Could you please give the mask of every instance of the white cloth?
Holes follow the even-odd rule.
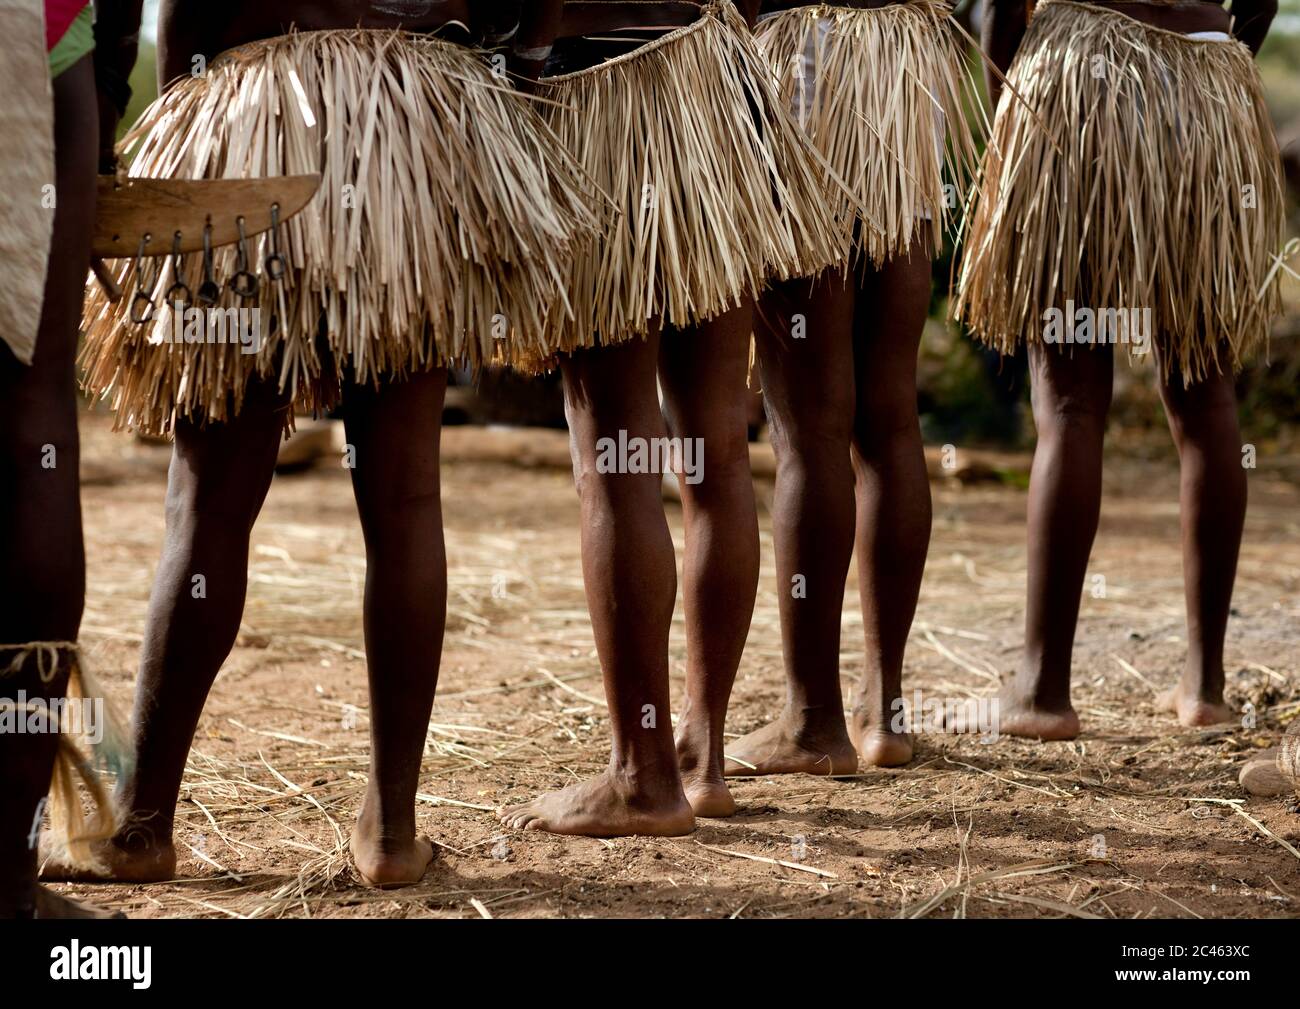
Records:
[[[42,307],[46,271],[52,233],[55,174],[53,134],[53,103],[46,46],[43,4],[14,0],[0,0],[0,92],[0,136],[6,140],[0,148],[0,257],[0,335],[19,361],[30,365],[34,354]]]

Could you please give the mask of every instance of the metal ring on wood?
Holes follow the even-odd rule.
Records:
[[[144,324],[152,318],[154,306],[152,299],[142,291],[138,291],[133,297],[130,314],[131,321],[136,324]]]
[[[211,242],[212,228],[210,218],[205,225],[203,236],[203,279],[197,291],[197,301],[206,306],[216,305],[220,297],[221,289],[215,278],[213,256]]]
[[[175,308],[183,308],[192,298],[190,288],[182,281],[176,281],[169,288],[165,297],[165,302],[172,305]]]
[[[256,296],[259,288],[259,280],[248,268],[249,259],[244,217],[240,215],[237,219],[237,224],[239,235],[235,274],[231,278],[229,285],[232,292],[241,299],[247,300]]]
[[[287,261],[280,251],[279,237],[280,223],[280,203],[273,203],[271,209],[271,253],[267,257],[264,264],[267,276],[274,282],[280,281],[286,273],[287,267]]]
[[[184,257],[180,251],[182,236],[181,231],[176,231],[173,236],[172,259],[173,282],[165,296],[165,302],[171,304],[175,307],[181,307],[192,299],[189,287],[184,281]]]
[[[146,263],[146,250],[152,239],[151,233],[146,233],[141,237],[136,256],[136,287],[130,310],[130,320],[137,325],[148,322],[152,318],[154,306],[152,298],[152,290],[158,280],[156,270],[152,280],[145,281]]]

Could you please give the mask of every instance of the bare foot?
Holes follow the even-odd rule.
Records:
[[[695,816],[713,818],[723,818],[731,816],[736,812],[736,803],[723,778],[721,767],[707,767],[708,762],[699,763],[691,753],[682,754],[680,741],[679,744],[680,772],[683,792]]]
[[[707,727],[698,728],[684,716],[678,724],[675,744],[683,792],[696,817],[721,818],[732,816],[738,808],[723,778],[721,743],[714,744],[709,740]]]
[[[1201,727],[1235,721],[1237,716],[1235,711],[1224,702],[1221,697],[1217,700],[1203,700],[1192,691],[1185,689],[1181,682],[1174,687],[1160,693],[1156,699],[1157,710],[1175,712],[1182,726],[1191,727]]]
[[[785,713],[774,721],[726,745],[725,776],[733,776],[802,773],[822,775],[843,775],[856,773],[858,765],[857,754],[844,726],[843,717],[837,717],[835,725],[816,731],[794,729]]]
[[[1239,774],[1239,782],[1246,791],[1254,796],[1271,797],[1288,794],[1292,791],[1292,785],[1282,772],[1278,764],[1278,748],[1271,748],[1261,751],[1249,758],[1243,766]]]
[[[358,878],[366,886],[381,889],[393,889],[413,885],[419,882],[432,862],[434,854],[433,845],[426,837],[416,837],[400,843],[384,839],[366,829],[358,822],[350,839],[349,847],[356,866]]]
[[[698,773],[692,774],[682,771],[683,792],[695,816],[706,818],[725,818],[734,815],[737,809],[735,800],[726,784],[720,779],[707,779]]]
[[[624,778],[607,769],[596,777],[541,796],[532,802],[497,811],[500,822],[509,829],[545,831],[558,834],[606,837],[637,835],[648,836],[682,836],[694,830],[694,817],[691,806],[680,787],[658,789],[659,794],[649,794],[644,790],[638,791]]]
[[[901,767],[911,762],[913,747],[904,719],[900,718],[902,699],[895,693],[884,694],[880,675],[865,673],[849,695],[852,706],[849,710],[849,734],[859,755],[869,767]]]
[[[912,760],[914,753],[913,740],[909,733],[896,733],[890,730],[862,724],[854,717],[850,724],[850,731],[856,751],[863,762],[869,766],[884,767],[897,767],[906,765]]]
[[[135,831],[124,838],[120,836],[94,845],[94,856],[99,865],[98,869],[67,865],[52,860],[41,867],[40,878],[47,881],[149,883],[174,880],[177,861],[176,851],[170,840],[160,843],[150,840],[142,840]]]
[[[894,701],[887,705],[872,695],[880,693],[873,680],[865,690],[860,685],[851,694],[851,708],[848,721],[848,730],[854,746],[861,760],[869,766],[888,767],[903,766],[912,760],[914,750],[911,734],[901,731],[903,724],[900,719],[896,724],[889,712],[897,710]],[[894,724],[898,725],[900,731],[895,731]]]
[[[1073,740],[1080,733],[1080,723],[1076,712],[1068,701],[1056,707],[1025,698],[1023,691],[1014,682],[1004,686],[995,697],[971,699],[953,709],[944,709],[944,729],[949,732],[993,735],[1008,735],[1045,741]]]
[[[126,915],[119,911],[113,911],[77,901],[59,894],[42,885],[36,888],[35,917],[39,919],[125,919]]]

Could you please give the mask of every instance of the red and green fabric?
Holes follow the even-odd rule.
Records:
[[[51,78],[57,77],[94,49],[93,24],[94,20],[93,5],[83,0],[45,0],[46,38]]]

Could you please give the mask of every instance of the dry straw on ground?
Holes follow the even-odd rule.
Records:
[[[211,695],[185,776],[176,830],[183,880],[148,887],[75,887],[70,891],[150,916],[471,916],[554,915],[863,916],[1293,916],[1300,907],[1300,862],[1281,842],[1300,848],[1300,824],[1283,799],[1248,799],[1240,807],[1259,827],[1219,801],[1242,799],[1236,771],[1300,713],[1300,676],[1295,667],[1300,559],[1293,530],[1299,473],[1265,465],[1256,472],[1228,645],[1230,701],[1252,705],[1258,723],[1184,731],[1153,706],[1153,695],[1176,677],[1185,653],[1176,509],[1177,475],[1165,464],[1111,458],[1102,527],[1090,571],[1107,575],[1105,599],[1086,593],[1076,653],[1075,696],[1086,734],[1070,744],[923,735],[912,766],[834,778],[739,779],[737,818],[701,821],[693,838],[599,840],[506,834],[490,811],[593,773],[608,759],[608,726],[579,573],[576,500],[557,433],[538,433],[530,459],[557,461],[554,469],[474,462],[462,439],[444,474],[451,594],[440,686],[426,747],[416,816],[439,850],[434,869],[418,887],[382,894],[358,887],[344,852],[368,774],[365,675],[360,618],[363,558],[345,470],[331,465],[277,481],[254,536],[249,598],[239,641]],[[918,619],[910,640],[905,688],[943,699],[984,695],[1018,660],[1023,612],[1024,492],[996,483],[935,483],[935,530]],[[118,700],[129,699],[162,519],[164,451],[109,437],[103,417],[92,417],[85,436],[99,473],[86,489],[91,579],[84,642]],[[770,523],[771,483],[760,480],[764,573],[755,618],[727,724],[733,737],[756,727],[779,709],[783,693]],[[842,671],[847,692],[864,656],[854,580],[844,607]],[[684,616],[678,606],[671,652],[675,699],[684,675]],[[681,544],[680,513],[671,507],[671,525]]]

